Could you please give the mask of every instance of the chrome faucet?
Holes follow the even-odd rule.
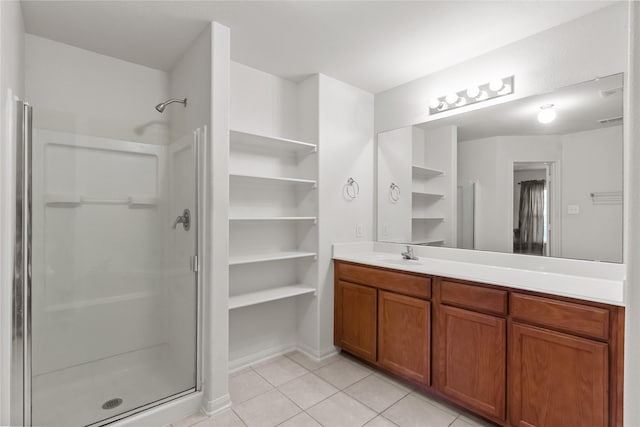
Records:
[[[408,260],[418,260],[418,257],[414,255],[413,250],[413,249],[411,246],[407,245],[406,248],[407,248],[406,252],[401,252],[401,255],[403,259]]]

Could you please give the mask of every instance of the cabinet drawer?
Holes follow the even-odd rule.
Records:
[[[413,296],[420,298],[426,299],[431,297],[431,279],[428,277],[393,271],[379,269],[373,267],[336,262],[336,271],[337,277],[341,280],[368,285],[402,294]]]
[[[486,288],[478,286],[443,280],[441,283],[441,302],[444,304],[449,304],[482,311],[503,315],[507,315],[507,292],[502,290]]]
[[[513,293],[511,295],[510,306],[512,318],[565,331],[605,340],[609,339],[609,311],[605,309],[535,296]]]

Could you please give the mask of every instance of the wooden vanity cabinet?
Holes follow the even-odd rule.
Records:
[[[431,309],[429,301],[385,291],[378,290],[378,363],[389,371],[426,385],[430,385],[430,353]]]
[[[510,373],[509,402],[511,425],[525,427],[559,426],[566,427],[596,426],[601,427],[609,425],[608,415],[609,401],[608,387],[609,379],[608,344],[532,326],[515,323],[511,325],[510,338]]]
[[[404,272],[339,261],[335,262],[335,345],[385,370],[411,380],[439,395],[504,427],[622,427],[624,309],[620,307],[491,285]]]
[[[373,362],[377,361],[377,289],[372,287],[364,286],[337,279],[335,289],[335,310],[334,333],[334,344],[368,361]]]
[[[438,279],[434,286],[434,296],[441,303],[436,306],[434,325],[434,346],[433,353],[434,375],[434,386],[439,392],[464,406],[492,419],[505,420],[506,414],[505,396],[506,392],[506,361],[507,347],[506,292]]]

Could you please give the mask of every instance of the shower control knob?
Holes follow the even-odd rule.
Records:
[[[189,209],[184,209],[183,213],[182,215],[177,217],[174,223],[172,228],[175,230],[178,224],[182,224],[185,231],[188,231],[190,228],[190,222],[191,217]]]

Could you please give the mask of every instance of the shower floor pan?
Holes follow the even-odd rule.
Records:
[[[64,427],[87,426],[165,398],[194,388],[193,374],[182,373],[171,360],[168,346],[163,345],[119,355],[104,359],[41,375],[34,376],[32,388],[33,392],[32,405],[32,425],[36,426]]]

